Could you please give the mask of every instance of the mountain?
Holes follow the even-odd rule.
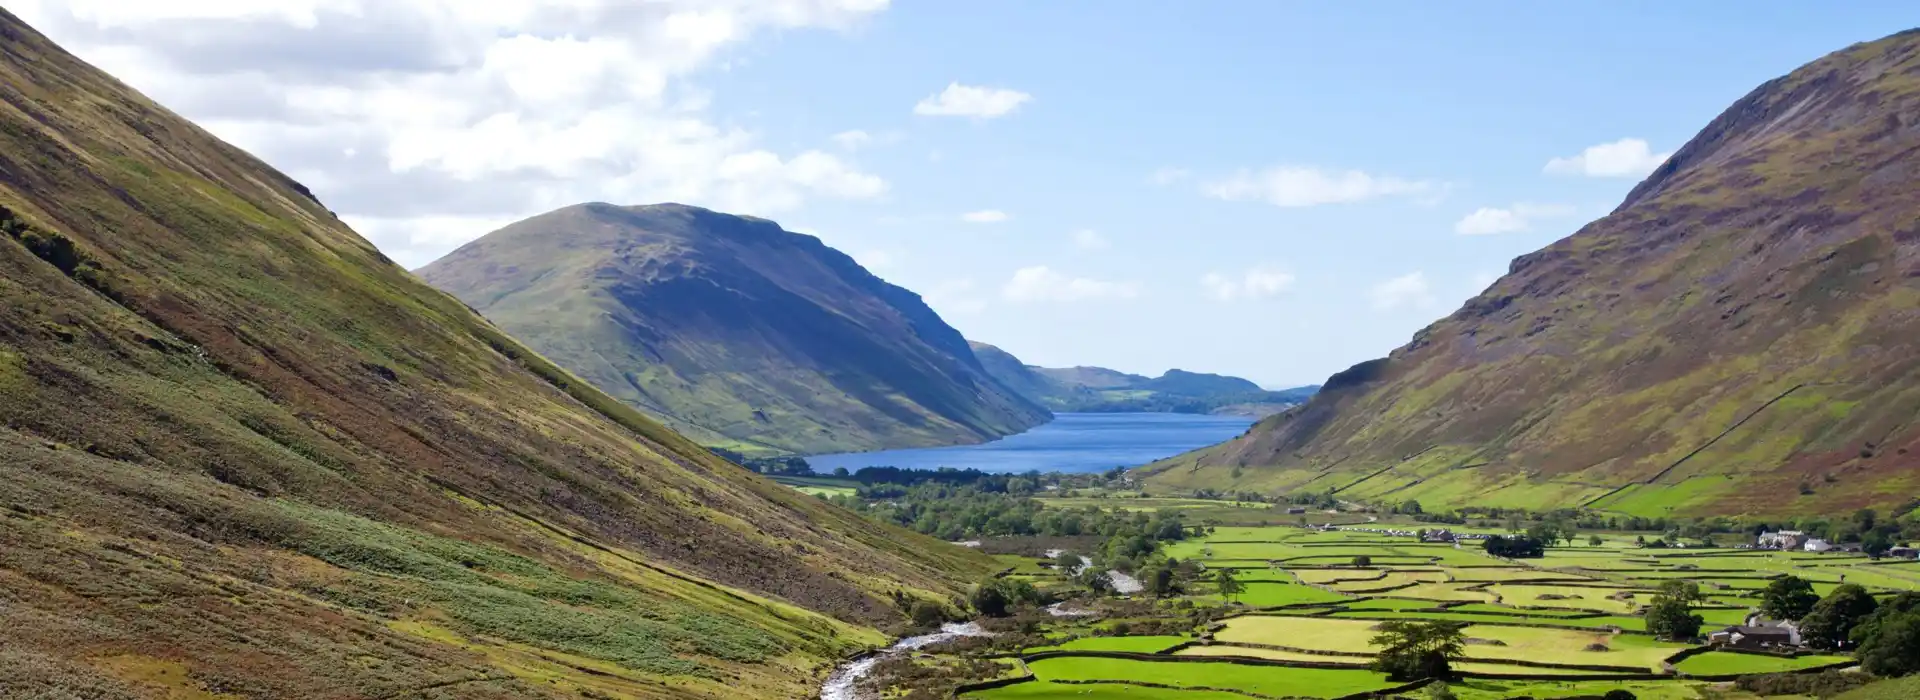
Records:
[[[1909,511],[1920,483],[1920,213],[1920,31],[1843,49],[1759,87],[1731,106],[1629,193],[1617,209],[1565,239],[1515,260],[1506,276],[1387,356],[1335,374],[1307,405],[1265,420],[1242,438],[1145,468],[1158,487],[1333,491],[1352,500],[1419,500],[1425,505],[1580,506],[1633,514],[1832,514],[1863,507]]]
[[[667,698],[810,697],[824,668],[905,623],[896,595],[945,601],[996,566],[985,556],[855,516],[729,464],[579,380],[384,257],[295,182],[68,54],[10,14],[0,10],[0,626],[0,697],[257,698]]]
[[[595,203],[568,207],[516,223],[477,239],[418,271],[422,278],[468,303],[500,327],[613,396],[708,444],[748,454],[771,452],[825,453],[983,442],[1048,421],[1050,413],[991,380],[962,337],[910,291],[886,283],[813,236],[785,231],[773,222],[674,204],[626,207]]]
[[[1156,379],[1099,367],[1046,368],[1028,365],[1003,349],[984,343],[970,341],[971,349],[989,375],[1007,389],[1053,410],[1064,412],[1152,412],[1211,413],[1264,416],[1302,402],[1313,393],[1316,387],[1304,387],[1273,392],[1242,378],[1172,369]]]

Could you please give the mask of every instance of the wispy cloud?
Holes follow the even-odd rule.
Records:
[[[941,92],[921,100],[914,107],[914,114],[929,116],[960,116],[981,119],[992,119],[1010,114],[1033,98],[1027,93],[1010,89],[981,86],[973,86],[952,82]]]
[[[1390,311],[1408,308],[1429,308],[1437,303],[1430,283],[1424,273],[1417,271],[1384,281],[1374,286],[1369,292],[1371,303],[1376,310]]]
[[[1103,250],[1109,247],[1109,242],[1096,231],[1089,229],[1081,229],[1073,232],[1071,236],[1075,246],[1083,250]]]
[[[1434,192],[1440,187],[1437,183],[1391,176],[1378,176],[1357,170],[1333,171],[1310,167],[1282,166],[1258,171],[1242,170],[1229,176],[1204,183],[1200,190],[1208,196],[1229,201],[1261,201],[1280,207],[1307,207],[1330,204],[1359,202],[1384,197],[1421,195]]]
[[[1569,205],[1553,204],[1517,203],[1507,208],[1482,207],[1462,218],[1454,226],[1456,233],[1463,235],[1492,235],[1530,230],[1536,221],[1569,216],[1575,213],[1575,208]]]
[[[1056,271],[1046,265],[1020,268],[1002,288],[1000,296],[1007,301],[1019,303],[1044,302],[1068,302],[1134,298],[1140,295],[1139,285],[1132,282],[1114,282],[1074,276]]]
[[[1003,211],[992,209],[988,209],[965,213],[960,217],[963,222],[988,224],[1005,222],[1012,217]]]
[[[1250,269],[1238,275],[1230,275],[1212,272],[1201,277],[1201,284],[1212,298],[1224,302],[1261,299],[1275,296],[1291,288],[1297,280],[1294,274],[1275,268],[1263,266]]]
[[[1588,147],[1579,154],[1568,157],[1551,159],[1544,167],[1544,172],[1551,174],[1596,177],[1641,177],[1651,172],[1674,154],[1670,152],[1654,153],[1647,141],[1636,138],[1624,138],[1617,141]]]

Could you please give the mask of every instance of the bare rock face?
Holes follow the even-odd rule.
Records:
[[[1505,277],[1393,353],[1334,376],[1313,402],[1263,422],[1242,439],[1156,464],[1146,471],[1160,486],[1335,491],[1354,500],[1418,500],[1446,505],[1587,506],[1637,515],[1830,512],[1864,506],[1902,510],[1920,479],[1920,245],[1920,34],[1909,32],[1839,51],[1760,87],[1733,105],[1632,191],[1615,211],[1564,240],[1515,260]]]

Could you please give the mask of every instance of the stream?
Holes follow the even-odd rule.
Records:
[[[1107,574],[1115,592],[1126,595],[1137,594],[1144,590],[1143,584],[1137,579],[1125,573],[1115,570],[1109,570]],[[1080,570],[1092,564],[1092,560],[1085,556],[1080,556],[1081,568],[1069,573],[1073,575],[1078,575]],[[1049,559],[1058,557],[1064,550],[1055,549],[1045,551],[1045,557]]]
[[[867,675],[880,660],[934,644],[962,637],[985,636],[990,635],[976,623],[947,623],[937,632],[918,636],[903,638],[885,649],[861,659],[845,664],[834,671],[821,686],[820,700],[858,700],[857,686],[859,681]]]

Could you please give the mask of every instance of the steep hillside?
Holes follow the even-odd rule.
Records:
[[[1560,242],[1515,260],[1507,276],[1388,356],[1339,373],[1305,406],[1262,422],[1245,438],[1148,467],[1152,482],[1163,488],[1333,489],[1356,500],[1420,499],[1423,503],[1589,507],[1646,515],[1709,513],[1837,513],[1859,506],[1900,507],[1920,492],[1920,151],[1920,33],[1910,32],[1839,51],[1756,89],[1723,113],[1629,194],[1617,210]]]
[[[459,297],[532,347],[610,394],[705,442],[749,454],[766,451],[825,453],[980,442],[1015,433],[1049,419],[1045,410],[990,380],[963,338],[912,293],[876,278],[848,257],[810,236],[785,231],[772,222],[672,204],[630,207],[586,203],[531,218],[478,239],[418,271],[428,282]]]
[[[968,341],[987,373],[1004,387],[1050,409],[1063,412],[1149,412],[1214,413],[1265,416],[1304,401],[1317,387],[1302,387],[1278,392],[1266,391],[1253,382],[1241,378],[1171,369],[1156,379],[1099,367],[1047,368],[1027,365],[1001,348],[983,343]]]
[[[383,257],[296,183],[78,60],[0,10],[0,413],[0,692],[3,697],[42,697],[51,682],[81,697],[218,698],[803,697],[832,660],[900,622],[894,593],[944,600],[991,566],[982,556],[894,528],[881,527],[743,471],[591,388]]]

